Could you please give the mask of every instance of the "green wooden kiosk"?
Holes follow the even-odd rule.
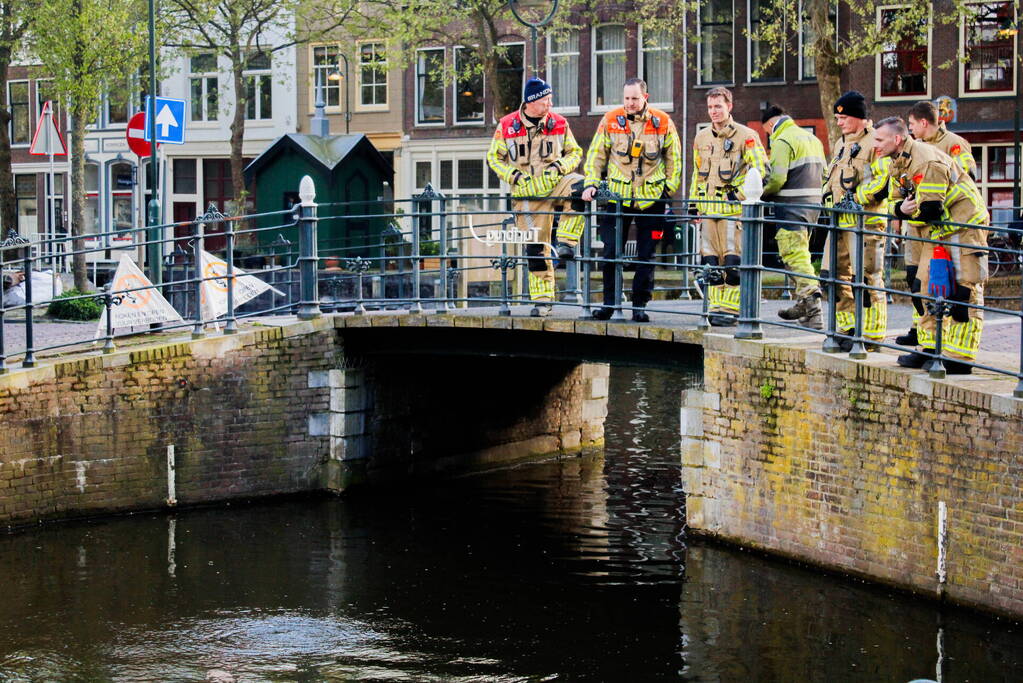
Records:
[[[381,256],[381,235],[390,221],[371,216],[390,212],[381,200],[390,198],[384,190],[393,187],[393,168],[364,134],[355,134],[324,137],[306,134],[290,133],[281,136],[247,166],[244,172],[246,185],[254,191],[257,214],[290,209],[298,200],[298,186],[302,177],[308,175],[313,179],[319,208],[318,247],[320,256]],[[297,227],[259,231],[257,237],[261,248],[269,247],[281,236],[297,245]],[[257,219],[255,227],[273,228],[289,221],[278,216]]]

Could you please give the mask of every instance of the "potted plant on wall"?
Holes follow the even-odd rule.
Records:
[[[438,240],[425,240],[420,242],[420,254],[424,257],[420,261],[422,270],[436,270],[440,268],[440,244]]]

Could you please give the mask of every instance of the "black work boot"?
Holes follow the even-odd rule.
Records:
[[[908,354],[901,355],[896,359],[899,366],[907,368],[916,369],[922,368],[930,359],[930,357],[915,351]]]
[[[943,358],[943,364],[947,375],[965,375],[972,374],[973,367],[972,366],[962,362]]]
[[[614,308],[605,306],[593,311],[592,315],[593,319],[605,321],[610,319],[614,312]]]
[[[573,246],[563,243],[559,243],[557,247],[557,256],[559,260],[566,261],[573,260],[575,257],[575,252]]]
[[[718,327],[728,327],[737,325],[738,315],[727,313],[710,313],[708,316],[708,321],[711,326]]]
[[[632,321],[640,323],[645,323],[650,321],[650,318],[643,307],[635,307],[632,312]]]
[[[894,341],[897,345],[914,347],[919,344],[916,326],[912,327],[906,334],[896,337]]]

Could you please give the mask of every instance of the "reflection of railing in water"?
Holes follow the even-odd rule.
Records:
[[[323,311],[360,313],[372,309],[445,312],[457,307],[495,306],[501,314],[510,315],[512,305],[529,303],[525,281],[527,259],[519,239],[488,244],[478,238],[493,230],[509,236],[515,212],[497,209],[493,196],[446,197],[428,186],[422,194],[403,200],[316,204],[310,181],[303,189],[302,202],[292,210],[228,217],[213,210],[191,222],[117,232],[131,235],[138,252],[155,243],[165,255],[152,279],[179,313],[198,337],[213,320],[203,320],[197,305],[201,283],[218,278],[197,275],[195,265],[208,230],[224,243],[216,253],[227,263],[228,312],[218,319],[230,334],[238,317],[295,313],[301,318],[315,317]],[[735,219],[744,226],[737,338],[759,338],[762,325],[776,325],[825,335],[824,350],[835,351],[840,340],[851,340],[853,357],[863,357],[865,339],[859,322],[849,335],[836,328],[834,305],[828,307],[824,332],[760,316],[760,301],[765,294],[790,297],[792,274],[763,243],[782,222],[771,217],[772,204],[748,204]],[[700,281],[725,267],[701,266],[699,216],[690,214],[691,200],[670,201],[665,236],[649,263],[660,271],[655,297],[686,299],[700,296]],[[605,262],[595,232],[597,218],[611,214],[621,227],[620,202],[589,205],[576,258],[565,263],[564,285],[556,292],[559,303],[577,308],[581,318],[592,315],[595,273],[605,264],[612,266],[619,293],[627,271],[640,264],[633,249],[617,249],[622,258]],[[862,320],[864,298],[872,292],[884,292],[888,297],[906,294],[892,287],[892,275],[900,267],[902,250],[912,240],[932,245],[938,241],[903,235],[889,228],[885,236],[885,286],[866,285],[860,258],[850,283],[855,296],[855,320]],[[988,228],[991,274],[1019,273],[1021,259],[1019,222]],[[11,354],[3,349],[4,313],[22,309],[28,322],[22,365],[34,365],[34,353],[74,344],[35,347],[31,326],[39,305],[30,302],[0,310],[0,372]],[[856,244],[863,245],[865,212],[846,207],[840,212],[857,217],[854,227],[834,227],[835,208],[820,208],[821,220],[811,225],[799,225],[821,234],[851,233]],[[272,284],[275,290],[237,308],[232,300],[235,273],[239,268]],[[12,244],[1,251],[7,264],[15,253],[19,267],[27,273],[45,266],[46,258]],[[657,299],[647,309],[708,328],[708,311],[656,309]],[[105,250],[74,247],[73,239],[61,236],[54,244],[38,244],[37,251],[63,251],[66,258]],[[1006,307],[959,305],[1019,317],[1019,297],[999,297]],[[1018,395],[1023,395],[1023,373],[1018,369],[977,366],[1019,378]],[[375,225],[381,229],[352,238],[345,227]],[[939,326],[947,311],[947,303],[925,295],[938,314]],[[942,375],[940,339],[930,369],[934,376]],[[837,278],[813,276],[824,288],[834,291]],[[616,304],[612,320],[621,320],[630,307]],[[617,247],[628,246],[629,236],[616,229]],[[894,344],[869,340],[871,344],[900,349]],[[105,340],[111,349],[116,330]],[[541,258],[557,260],[553,252]]]

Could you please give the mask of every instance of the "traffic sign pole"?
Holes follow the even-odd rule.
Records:
[[[159,207],[157,157],[156,116],[150,115],[147,122],[150,144],[150,161],[149,165],[151,196],[148,206],[147,219],[147,230],[146,269],[150,281],[159,288],[162,283],[162,247],[160,231],[156,227],[159,223]],[[149,67],[150,83],[149,92],[151,101],[154,101],[157,93],[155,4],[154,0],[148,0],[149,22]]]

